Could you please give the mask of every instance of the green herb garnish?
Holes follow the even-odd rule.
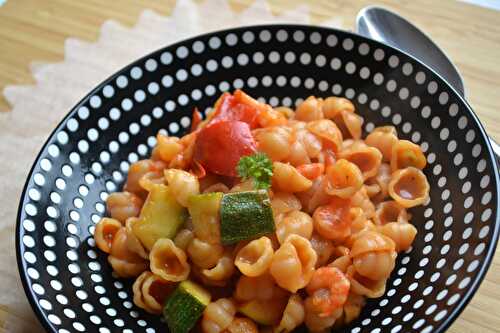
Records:
[[[271,185],[271,178],[273,174],[273,165],[271,159],[264,153],[258,153],[248,156],[241,157],[236,168],[239,175],[243,180],[252,179],[253,183],[255,189],[268,189]]]

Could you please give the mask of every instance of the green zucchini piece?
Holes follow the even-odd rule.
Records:
[[[171,333],[188,333],[195,325],[197,321],[201,316],[206,306],[210,303],[211,297],[210,293],[195,283],[187,280],[180,283],[175,291],[170,296],[165,303],[163,311],[163,316],[168,326]]]
[[[224,194],[221,202],[220,217],[221,242],[225,245],[236,243],[242,240],[254,239],[271,233],[275,231],[275,225],[269,196],[267,190],[259,190],[255,191],[250,191],[230,193]]]
[[[198,238],[215,244],[220,242],[220,229],[219,214],[221,201],[223,196],[223,192],[213,192],[209,193],[196,195],[191,196],[188,201],[188,208],[192,221],[194,232]]]
[[[139,220],[133,224],[132,229],[135,235],[148,250],[151,250],[153,246],[158,239],[165,238],[173,239],[179,229],[185,221],[187,217],[187,210],[178,203],[167,185],[159,184],[154,184],[144,204],[140,214]]]

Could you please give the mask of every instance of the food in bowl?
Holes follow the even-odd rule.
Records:
[[[251,97],[238,89],[234,94],[224,93],[204,120],[196,109],[193,113],[191,131],[180,138],[159,134],[150,159],[139,161],[131,165],[123,191],[108,195],[107,206],[110,217],[103,218],[96,226],[94,236],[97,246],[108,254],[108,260],[117,276],[136,279],[133,285],[134,304],[148,312],[162,315],[171,332],[178,333],[200,330],[204,332],[290,332],[304,323],[311,333],[339,327],[357,318],[367,298],[376,298],[384,295],[386,282],[394,268],[397,253],[410,249],[417,232],[407,209],[425,203],[429,198],[429,184],[424,173],[426,158],[418,145],[399,138],[393,126],[378,127],[362,139],[362,120],[349,100],[337,97],[319,98],[311,96],[298,105],[295,111],[285,107],[274,108]]]

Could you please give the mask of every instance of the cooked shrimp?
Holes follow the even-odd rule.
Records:
[[[311,280],[307,286],[306,289],[308,293],[312,298],[313,304],[318,307],[321,311],[319,315],[321,317],[326,317],[331,315],[336,310],[342,307],[346,301],[349,293],[350,283],[347,277],[336,267],[321,267],[315,271]]]

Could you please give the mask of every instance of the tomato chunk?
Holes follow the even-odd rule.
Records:
[[[198,162],[208,171],[221,175],[234,177],[238,176],[236,167],[241,157],[253,154],[256,150],[256,143],[251,133],[250,127],[246,122],[238,121],[218,121],[209,123],[206,127],[202,128],[198,134],[195,144],[194,153],[194,159]]]
[[[216,105],[215,113],[210,122],[213,123],[221,121],[239,121],[247,123],[252,130],[258,126],[258,118],[260,103],[247,95],[240,91],[236,91],[234,95],[228,93],[224,93]]]

